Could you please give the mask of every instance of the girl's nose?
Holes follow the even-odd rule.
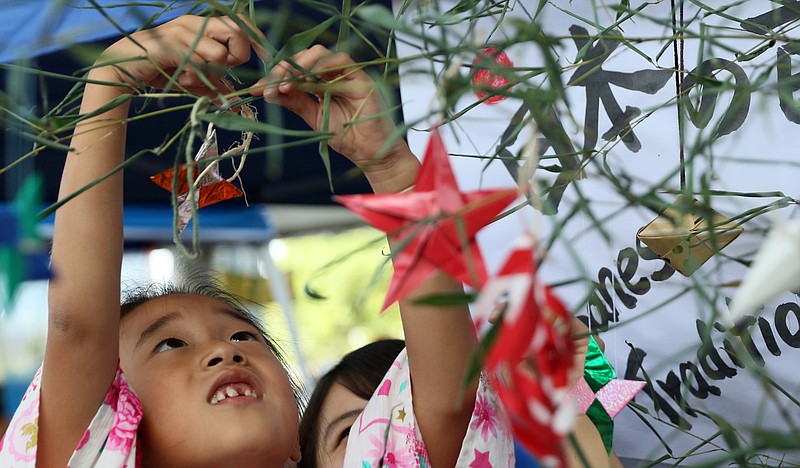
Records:
[[[218,365],[227,363],[240,364],[246,363],[246,359],[244,353],[233,344],[224,340],[213,345],[213,347],[204,360],[205,366],[210,368]]]

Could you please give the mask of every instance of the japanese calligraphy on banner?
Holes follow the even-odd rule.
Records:
[[[678,4],[674,11],[669,2],[633,2],[624,10],[593,2],[524,0],[517,2],[395,2],[395,13],[406,26],[397,43],[404,117],[412,150],[422,155],[431,125],[439,121],[460,186],[465,190],[506,187],[532,175],[540,196],[487,228],[478,237],[490,270],[496,269],[519,233],[533,228],[547,251],[540,274],[604,338],[607,356],[622,378],[648,381],[636,400],[639,410],[625,409],[616,419],[614,446],[620,456],[652,460],[663,456],[708,458],[747,444],[763,430],[788,430],[800,409],[793,397],[800,386],[796,363],[800,357],[800,306],[796,295],[786,292],[745,317],[734,331],[720,320],[766,233],[776,220],[796,217],[800,160],[796,141],[800,131],[800,107],[794,93],[800,90],[800,3],[764,1]],[[671,243],[668,235],[647,238],[645,229],[669,204],[713,212],[718,236],[712,235],[708,261],[699,258],[698,242]],[[718,415],[742,434],[728,441]],[[535,173],[524,156],[533,149],[540,157]],[[498,75],[495,80],[476,72],[476,64]],[[684,232],[709,232],[694,225]],[[677,83],[675,68],[686,71]],[[764,456],[784,456],[766,449]],[[487,99],[487,88],[497,90]]]

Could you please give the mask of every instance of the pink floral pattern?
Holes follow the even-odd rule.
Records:
[[[476,401],[472,419],[470,425],[470,429],[475,430],[480,428],[480,434],[483,440],[487,442],[490,432],[492,437],[496,438],[498,421],[495,412],[494,406],[484,394],[479,394]]]
[[[119,396],[116,409],[116,416],[114,424],[108,436],[107,448],[113,450],[125,452],[130,452],[132,446],[136,439],[137,429],[143,413],[141,403],[128,386],[119,389]]]
[[[118,370],[106,396],[97,413],[79,442],[69,462],[67,467],[98,467],[109,468],[136,467],[140,466],[136,440],[136,434],[142,415],[141,404],[133,391],[129,387],[120,370]],[[38,428],[38,413],[40,397],[40,370],[35,376],[14,416],[4,439],[0,446],[0,467],[35,468]]]
[[[392,383],[387,387],[385,383],[379,387],[350,431],[344,465],[348,467],[403,468],[429,468],[430,464],[424,442],[417,426],[413,410],[410,381],[406,353],[404,350],[397,358],[383,381]],[[513,467],[515,463],[513,440],[510,434],[510,425],[495,393],[482,377],[479,387],[472,416],[456,466],[470,466]]]

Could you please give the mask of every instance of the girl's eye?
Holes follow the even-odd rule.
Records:
[[[350,427],[346,427],[339,436],[338,436],[336,445],[337,447],[343,443],[341,442],[346,442],[349,437]]]
[[[159,343],[156,348],[156,352],[158,353],[174,349],[180,348],[186,346],[185,342],[179,339],[175,338],[167,338]]]
[[[250,332],[240,331],[235,333],[231,336],[230,340],[235,342],[250,341],[258,341],[256,335]]]

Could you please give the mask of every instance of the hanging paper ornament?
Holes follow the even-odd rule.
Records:
[[[178,169],[177,183],[174,169],[169,169],[150,177],[152,181],[164,189],[172,191],[175,184],[177,184],[177,193],[178,211],[177,218],[178,232],[182,232],[192,217],[193,205],[198,209],[232,198],[242,196],[242,192],[232,184],[220,176],[218,166],[218,149],[216,131],[212,130],[195,157],[196,167],[200,174],[191,190],[187,178],[188,167],[183,163]]]
[[[417,175],[413,190],[400,193],[338,196],[336,200],[375,227],[386,232],[397,250],[393,255],[394,274],[384,304],[384,309],[424,283],[439,269],[477,289],[486,281],[487,275],[483,259],[475,239],[476,233],[490,222],[519,195],[516,189],[478,191],[465,193],[459,191],[446,151],[438,131],[433,130],[422,165]]]
[[[637,232],[637,238],[684,276],[690,276],[715,254],[738,237],[743,229],[727,218],[696,200],[680,196],[675,202],[664,210],[660,215]]]
[[[174,169],[169,169],[151,176],[151,180],[159,186],[170,192],[175,190],[178,204],[176,221],[178,233],[182,233],[191,218],[195,209],[199,209],[226,200],[242,196],[243,192],[235,186],[231,182],[237,178],[243,168],[254,133],[250,131],[242,132],[242,142],[227,151],[220,158],[216,133],[212,123],[207,128],[206,138],[194,158],[195,163],[194,172],[196,179],[190,188],[188,178],[188,166],[184,164],[179,165],[177,176]],[[219,173],[219,161],[227,156],[240,153],[241,159],[234,175],[225,180]],[[255,112],[249,105],[245,105],[240,108],[241,116],[255,120]]]
[[[49,268],[49,256],[47,244],[40,239],[36,232],[36,225],[38,221],[38,212],[41,206],[42,180],[37,174],[26,178],[12,206],[0,207],[0,277],[2,275],[4,299],[6,304],[11,302],[18,287],[23,281],[49,279],[51,275]]]
[[[504,68],[511,69],[515,66],[506,53],[490,46],[480,51],[473,60],[473,66],[477,70],[472,79],[472,83],[475,95],[480,99],[484,99],[489,93],[488,89],[493,91],[508,85],[510,81],[503,73],[500,69]],[[507,98],[507,96],[495,94],[482,101],[488,104],[496,104]],[[503,91],[510,92],[510,88]]]
[[[617,377],[616,373],[611,365],[606,358],[593,336],[589,336],[589,342],[585,354],[583,374],[583,378],[592,391],[598,391],[609,382]],[[599,402],[595,401],[597,403],[591,403],[585,413],[596,427],[607,450],[610,454],[612,447],[614,426],[614,422],[612,418]]]
[[[592,390],[586,380],[582,377],[574,387],[570,395],[577,402],[579,412],[586,413],[592,403],[597,399],[612,419],[627,405],[646,384],[644,381],[636,381],[620,379],[612,379],[596,392]]]
[[[506,306],[494,327],[494,340],[484,344],[488,349],[483,360],[485,370],[509,414],[515,437],[541,462],[549,466],[563,466],[565,462],[561,443],[573,424],[575,413],[573,404],[562,404],[568,394],[570,383],[569,376],[574,363],[575,344],[572,338],[571,325],[572,316],[549,287],[537,282],[532,236],[523,235],[517,242],[497,275],[489,280],[478,297],[475,309],[476,327],[486,340],[491,335],[485,331],[488,319],[493,313],[499,300]]]
[[[779,222],[773,226],[755,256],[746,277],[739,287],[731,304],[729,316],[723,318],[729,327],[734,325],[743,315],[754,311],[779,293],[787,291],[797,291],[800,287],[800,219],[786,222]]]

